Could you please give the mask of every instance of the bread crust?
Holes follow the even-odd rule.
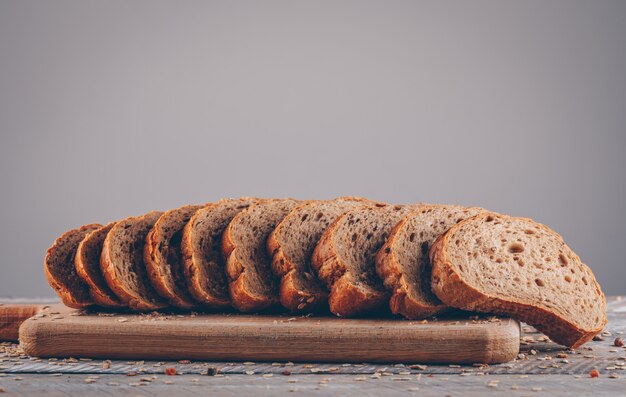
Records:
[[[328,301],[330,310],[334,315],[346,317],[354,316],[378,310],[387,302],[389,295],[386,291],[379,291],[372,289],[365,285],[355,285],[346,272],[347,268],[338,256],[334,241],[337,226],[347,214],[347,212],[336,219],[323,234],[313,253],[312,266],[318,276],[330,289]]]
[[[231,308],[231,299],[227,296],[222,299],[211,294],[206,291],[199,276],[200,274],[198,262],[197,254],[194,249],[193,243],[193,239],[196,238],[193,226],[197,218],[195,213],[185,227],[183,232],[183,236],[181,244],[183,255],[184,270],[187,283],[190,294],[203,306],[208,308],[217,310]],[[215,207],[216,203],[210,203],[203,208],[205,209]]]
[[[123,287],[124,283],[117,275],[111,256],[111,242],[110,238],[111,234],[119,225],[121,223],[129,219],[133,219],[136,217],[129,217],[119,222],[112,229],[104,242],[100,263],[102,272],[107,284],[115,294],[119,297],[121,301],[133,310],[142,311],[149,311],[161,309],[167,306],[165,302],[151,302],[141,299],[130,293]],[[147,214],[142,216],[145,217]]]
[[[482,219],[488,216],[506,216],[487,212],[475,216],[458,223],[437,239],[431,248],[429,254],[433,265],[432,272],[432,288],[434,293],[445,303],[453,307],[466,310],[472,310],[510,316],[532,325],[556,342],[574,349],[589,341],[602,330],[608,321],[605,314],[602,325],[596,329],[588,330],[580,328],[566,319],[541,307],[526,303],[506,300],[485,294],[467,283],[455,270],[447,254],[447,249],[453,234],[466,223]],[[606,299],[599,286],[594,275],[593,282],[600,294],[606,308]],[[533,222],[552,233],[557,233],[550,229],[527,218],[517,218]]]
[[[163,271],[162,266],[170,266],[170,263],[161,263],[168,260],[159,249],[159,246],[165,237],[161,233],[160,223],[167,213],[164,213],[147,235],[144,247],[144,261],[146,265],[147,274],[151,284],[155,289],[159,295],[163,297],[169,301],[170,305],[186,310],[192,309],[198,306],[189,293],[189,288],[179,293],[171,287],[168,277]],[[201,206],[186,206],[172,211],[184,209],[201,208]],[[181,272],[184,267],[184,261],[182,253],[182,238],[181,241]]]
[[[56,239],[51,247],[47,251],[44,261],[44,271],[46,279],[49,284],[57,293],[65,305],[69,307],[79,309],[91,306],[95,303],[93,300],[83,300],[67,288],[61,280],[57,280],[51,271],[49,261],[54,252],[63,239],[68,235],[72,233],[90,231],[95,230],[103,225],[93,223],[93,224],[83,225],[77,229],[73,229],[64,233]],[[72,259],[72,263],[66,265],[74,267],[73,258]],[[89,285],[84,285],[87,290]]]
[[[90,290],[90,294],[96,304],[101,306],[113,308],[125,307],[119,299],[111,293],[102,289],[100,285],[93,279],[87,270],[87,265],[84,261],[83,254],[83,250],[85,249],[84,242],[94,233],[98,232],[100,228],[91,232],[87,235],[85,237],[78,246],[75,258],[75,265],[77,273],[89,286]],[[115,222],[102,227],[105,228],[114,225]],[[100,270],[99,265],[97,270]]]

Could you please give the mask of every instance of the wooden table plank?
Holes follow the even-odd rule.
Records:
[[[239,375],[230,375],[221,377],[177,376],[159,376],[154,379],[149,376],[138,376],[134,377],[107,375],[89,379],[87,375],[67,375],[55,376],[34,374],[19,376],[20,381],[13,377],[0,378],[0,386],[13,395],[20,396],[44,395],[48,397],[61,396],[142,396],[234,396],[249,395],[261,397],[273,397],[293,392],[300,396],[340,395],[379,396],[466,396],[505,395],[510,397],[536,395],[563,395],[600,397],[622,395],[626,389],[626,379],[593,378],[585,377],[576,378],[566,375],[546,375],[527,377],[516,375],[486,376],[435,375],[431,377],[425,376],[383,376],[375,379],[370,376],[330,375],[274,376],[270,377]]]

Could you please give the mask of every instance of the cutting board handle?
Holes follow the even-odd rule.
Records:
[[[48,305],[37,303],[0,303],[0,341],[17,341],[19,334],[19,328],[22,323],[29,318],[41,312]]]

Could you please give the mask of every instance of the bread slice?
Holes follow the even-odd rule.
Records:
[[[278,293],[275,280],[271,268],[271,259],[266,249],[266,242],[269,235],[276,226],[293,208],[304,203],[303,201],[291,199],[276,199],[263,201],[244,210],[234,217],[223,234],[222,247],[224,255],[227,259],[227,273],[229,280],[229,289],[233,306],[240,311],[245,312],[259,311],[270,308],[278,303]]]
[[[190,293],[196,301],[205,307],[216,310],[229,308],[231,306],[226,277],[226,260],[222,254],[221,245],[222,235],[227,226],[238,213],[260,200],[249,197],[234,199],[223,199],[215,203],[209,204],[195,213],[185,227],[183,232],[182,247],[184,266],[184,273]]]
[[[119,299],[108,286],[102,274],[100,266],[100,260],[103,244],[107,234],[115,224],[115,221],[88,233],[78,246],[76,253],[74,262],[77,273],[89,287],[91,297],[97,305],[116,308],[124,306]]]
[[[312,264],[319,277],[330,289],[329,304],[331,312],[339,316],[353,316],[377,311],[387,303],[389,295],[376,273],[375,266],[375,256],[387,237],[392,228],[404,216],[416,208],[412,206],[390,205],[379,204],[377,205],[353,209],[339,217],[323,234],[313,253]]]
[[[297,207],[290,211],[271,233],[267,242],[268,251],[272,256],[272,269],[274,273],[280,280],[279,290],[280,302],[283,306],[293,312],[313,311],[327,304],[328,293],[326,289],[312,272],[310,263],[313,251],[322,234],[333,221],[342,214],[355,207],[366,203],[374,204],[363,198],[344,197],[333,200],[327,201],[316,201]]]
[[[195,212],[200,209],[202,205],[189,205],[164,212],[147,235],[144,247],[144,259],[149,280],[159,295],[168,301],[170,305],[183,309],[191,309],[198,305],[189,292],[184,272],[181,245],[183,229]]]
[[[130,217],[120,221],[114,225],[107,235],[104,242],[101,257],[101,269],[107,283],[120,300],[134,310],[143,311],[156,310],[167,306],[167,302],[160,297],[149,282],[143,256],[144,247],[146,236],[162,214],[162,212],[154,211],[139,217]]]
[[[376,270],[384,285],[392,294],[389,302],[392,313],[400,314],[409,319],[419,319],[428,317],[445,311],[448,307],[439,300],[431,291],[431,268],[428,254],[430,247],[439,236],[444,233],[452,226],[460,221],[476,215],[484,210],[480,208],[465,208],[460,206],[446,205],[425,205],[404,217],[392,230],[389,237],[378,253],[376,259]]]
[[[556,342],[572,348],[579,347],[601,331],[607,322],[605,297],[592,272],[565,243],[560,235],[545,226],[528,219],[488,213],[483,213],[459,223],[438,239],[431,248],[430,255],[433,264],[432,277],[432,291],[446,304],[458,308],[511,316],[534,326]]]
[[[102,226],[98,224],[90,224],[66,232],[56,239],[53,244],[47,251],[44,261],[44,269],[47,281],[60,297],[63,303],[67,306],[73,308],[82,308],[95,304],[90,295],[89,287],[77,274],[74,264],[74,259],[77,248],[80,242],[88,233]]]

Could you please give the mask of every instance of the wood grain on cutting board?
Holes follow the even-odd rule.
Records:
[[[46,305],[42,303],[0,303],[0,341],[14,341],[18,340],[18,331],[22,322],[44,309]]]
[[[160,315],[115,314],[114,316],[82,313],[62,306],[55,306],[45,310],[40,316],[26,320],[20,328],[20,343],[27,354],[42,357],[77,357],[143,359],[163,359],[291,361],[357,362],[495,363],[509,361],[519,353],[520,323],[510,319],[472,321],[466,318],[421,322],[396,319],[345,319],[333,317],[284,317],[265,315],[218,314],[178,315],[174,314]]]

